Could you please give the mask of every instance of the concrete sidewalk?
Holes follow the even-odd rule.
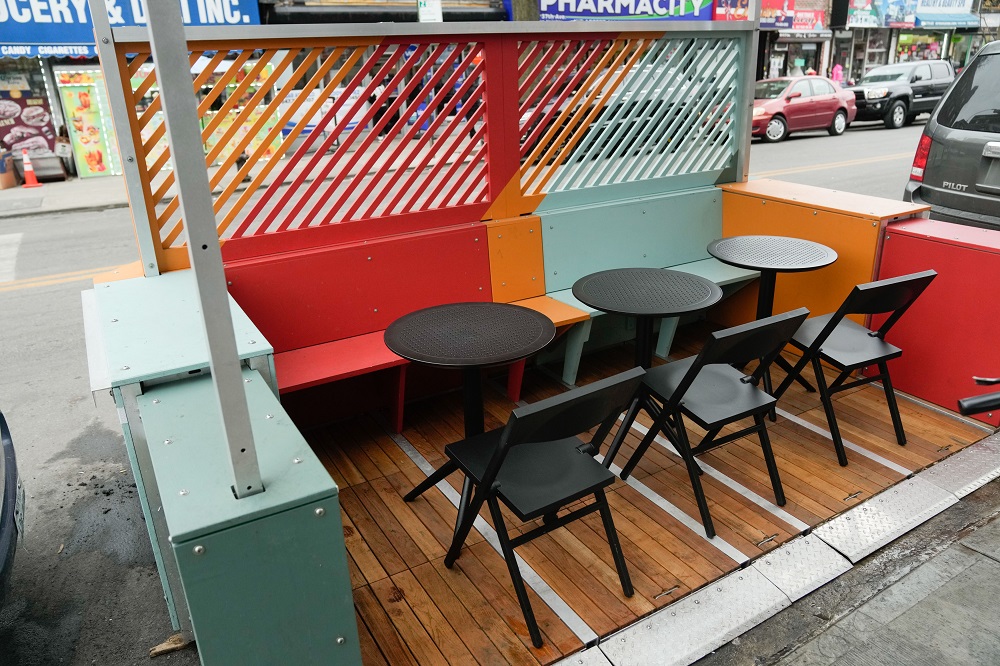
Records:
[[[924,524],[857,564],[853,569],[697,662],[698,666],[764,665],[792,666],[873,666],[887,664],[898,666],[953,666],[1000,664],[1000,520],[1000,481],[992,481]]]

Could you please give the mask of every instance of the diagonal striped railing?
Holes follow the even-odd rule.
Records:
[[[455,224],[532,213],[544,197],[586,191],[612,201],[619,186],[662,180],[700,174],[710,183],[726,169],[738,169],[746,116],[738,112],[746,85],[737,69],[753,33],[744,26],[679,31],[644,22],[641,29],[596,32],[579,26],[557,33],[541,29],[425,34],[394,26],[392,35],[336,34],[331,26],[189,29],[189,58],[218,230],[226,258],[247,257]],[[154,257],[142,257],[149,273],[186,266],[186,234],[177,196],[150,50],[140,29],[113,29],[113,49],[101,51],[109,81],[119,81],[125,101],[115,115],[126,153],[138,177],[130,187],[136,220],[147,219]]]

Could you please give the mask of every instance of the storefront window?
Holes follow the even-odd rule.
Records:
[[[896,55],[896,62],[906,62],[916,60],[925,60],[938,59],[942,57],[941,48],[944,37],[943,33],[900,33],[897,44]]]

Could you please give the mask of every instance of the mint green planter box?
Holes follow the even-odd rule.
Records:
[[[290,664],[361,664],[361,657],[336,486],[259,373],[245,369],[243,378],[265,492],[237,500],[231,487],[232,476],[211,376],[199,376],[155,386],[137,397],[174,556],[203,665]]]

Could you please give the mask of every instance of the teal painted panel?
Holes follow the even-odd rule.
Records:
[[[154,386],[138,399],[151,457],[171,539],[175,541],[184,541],[337,494],[337,487],[258,372],[244,369],[246,395],[264,492],[237,500],[231,489],[233,478],[212,378],[204,375]]]
[[[712,186],[701,189],[598,205],[562,209],[542,213],[544,262],[546,273],[546,292],[552,292],[570,288],[577,279],[593,272],[622,267],[667,267],[708,258],[706,249],[709,242],[721,237],[721,192]]]
[[[208,368],[209,364],[207,341],[193,271],[185,270],[171,272],[155,277],[130,279],[97,285],[94,290],[98,314],[97,320],[103,335],[111,386],[122,386],[161,377]],[[239,357],[243,359],[274,352],[269,343],[232,298],[228,296]]]
[[[673,270],[679,271],[700,276],[713,282],[721,287],[727,285],[750,281],[761,276],[759,271],[736,267],[724,263],[713,257],[670,267]]]
[[[170,587],[165,565],[156,532],[154,516],[151,510],[142,472],[136,453],[131,428],[127,420],[124,399],[120,388],[113,388],[112,393],[121,423],[127,453],[135,481],[146,528],[149,538],[169,615],[173,629],[177,630],[181,629],[174,599],[174,592]]]
[[[571,207],[605,204],[629,199],[660,196],[668,193],[683,192],[695,189],[714,186],[722,182],[732,182],[723,177],[725,171],[720,169],[702,173],[678,175],[662,178],[655,178],[548,193],[536,209],[536,213],[540,214],[550,211]]]
[[[336,494],[255,520],[249,519],[234,526],[172,545],[192,618],[200,659],[205,666],[241,666],[249,664],[328,665],[361,665],[361,658],[338,499]]]

